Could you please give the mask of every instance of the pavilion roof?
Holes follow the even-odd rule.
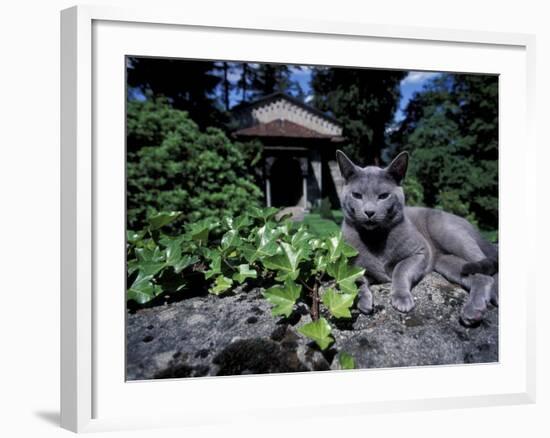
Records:
[[[282,137],[297,138],[328,139],[334,141],[341,141],[343,137],[326,134],[323,134],[288,120],[278,119],[265,123],[259,123],[252,126],[235,131],[234,135],[238,137]]]

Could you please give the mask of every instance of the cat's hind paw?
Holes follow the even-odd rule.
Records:
[[[493,279],[493,285],[491,289],[490,296],[490,303],[495,306],[499,306],[499,301],[498,278],[496,275]]]
[[[409,295],[392,295],[392,306],[397,310],[401,312],[406,313],[413,309],[415,304],[412,295],[408,294]]]
[[[479,309],[474,308],[474,307],[471,303],[467,303],[462,309],[460,317],[460,321],[464,326],[473,328],[478,326],[483,318],[483,311]]]

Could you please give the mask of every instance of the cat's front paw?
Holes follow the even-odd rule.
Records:
[[[367,286],[362,286],[359,291],[359,297],[357,307],[363,314],[370,314],[373,310],[373,297],[371,292]]]
[[[498,307],[499,304],[498,289],[495,289],[491,291],[490,298],[490,303],[495,306]]]
[[[392,306],[397,310],[401,312],[406,313],[413,309],[414,305],[414,301],[412,296],[409,292],[409,294],[403,294],[395,295],[397,294],[392,295]]]

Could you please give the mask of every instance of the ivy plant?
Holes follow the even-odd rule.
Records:
[[[162,229],[180,217],[178,212],[162,212],[148,218],[147,225],[142,231],[127,231],[127,254],[128,278],[127,299],[144,305],[164,293],[185,293],[198,280],[211,294],[220,295],[233,292],[237,285],[260,286],[263,290],[262,295],[272,306],[272,314],[276,317],[289,317],[301,301],[309,308],[312,321],[298,328],[299,332],[313,341],[324,351],[334,343],[331,324],[323,315],[335,318],[351,318],[351,311],[358,293],[356,280],[364,274],[364,270],[351,264],[350,259],[357,255],[356,250],[345,242],[340,231],[325,236],[312,233],[305,224],[295,223],[286,218],[276,218],[277,208],[251,208],[247,213],[217,221],[209,219],[190,224],[178,235],[167,235]],[[343,355],[340,359],[343,368],[353,367],[353,359]]]

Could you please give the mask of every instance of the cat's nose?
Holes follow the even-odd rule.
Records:
[[[369,210],[365,210],[364,212],[365,214],[368,218],[372,218],[375,214],[375,211]]]

